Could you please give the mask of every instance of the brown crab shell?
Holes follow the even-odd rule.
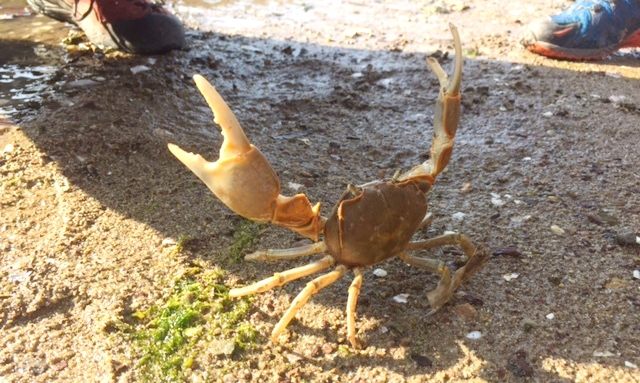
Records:
[[[382,182],[363,187],[355,196],[351,191],[347,190],[336,205],[326,223],[324,233],[324,239],[329,252],[338,263],[349,267],[361,267],[375,264],[397,255],[404,249],[424,218],[427,211],[426,193],[432,185],[415,179],[402,182]]]

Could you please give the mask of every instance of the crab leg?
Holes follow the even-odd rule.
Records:
[[[319,214],[320,204],[312,206],[304,194],[287,197],[280,194],[280,181],[269,163],[259,149],[250,143],[234,114],[216,90],[203,76],[195,75],[194,81],[214,113],[214,121],[220,125],[224,139],[220,151],[219,159],[214,162],[209,162],[199,155],[187,152],[172,143],[168,145],[170,151],[206,184],[211,191],[226,205],[236,213],[248,219],[260,222],[269,222],[286,227],[317,241],[325,220]]]
[[[349,291],[348,297],[346,313],[347,313],[347,337],[353,347],[356,348],[357,346],[356,331],[356,308],[357,302],[361,287],[363,279],[362,269],[356,268],[354,271],[355,276],[349,288],[348,293]]]
[[[294,248],[282,249],[274,249],[260,250],[245,256],[245,260],[249,260],[253,261],[257,260],[261,261],[276,260],[290,260],[310,255],[321,253],[326,251],[327,247],[323,240],[315,243]]]
[[[450,80],[438,62],[433,58],[428,58],[427,63],[438,79],[440,84],[440,90],[435,109],[434,122],[434,134],[430,152],[430,159],[398,177],[400,181],[411,179],[421,179],[432,185],[437,176],[447,165],[451,156],[452,148],[460,117],[460,94],[463,60],[460,38],[456,28],[450,23],[450,29],[454,38],[455,58],[453,74]]]
[[[465,281],[482,268],[488,257],[487,252],[482,249],[477,248],[468,237],[462,234],[446,234],[427,240],[414,242],[410,242],[404,250],[426,249],[448,245],[456,245],[460,246],[468,259],[465,265],[457,270],[456,270],[452,277],[448,267],[441,261],[425,258],[416,257],[403,253],[399,256],[404,261],[409,264],[429,271],[438,274],[441,278],[436,289],[426,294],[434,312],[447,302],[451,297],[456,289]]]
[[[347,267],[343,265],[338,265],[334,271],[328,273],[318,277],[308,283],[305,287],[296,297],[292,302],[288,309],[274,328],[271,335],[271,341],[274,343],[278,343],[279,336],[284,330],[297,313],[307,302],[311,297],[324,288],[335,282],[343,276],[347,270]]]
[[[326,269],[332,266],[335,262],[332,256],[327,256],[317,261],[307,265],[276,273],[271,277],[262,280],[250,285],[240,288],[231,289],[229,292],[229,297],[239,297],[252,294],[264,292],[283,285],[289,282],[315,273]]]
[[[423,219],[419,225],[418,227],[419,229],[423,229],[430,226],[433,221],[433,214],[429,212],[427,213],[426,213]]]

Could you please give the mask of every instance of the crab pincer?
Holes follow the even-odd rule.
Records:
[[[214,162],[207,161],[200,155],[187,152],[172,143],[168,145],[170,151],[185,165],[204,182],[213,193],[227,206],[236,213],[248,219],[259,222],[268,222],[283,226],[317,241],[323,223],[319,214],[320,204],[312,206],[305,194],[299,194],[289,197],[281,195],[280,181],[270,164],[258,148],[251,144],[234,114],[214,87],[203,76],[195,75],[194,81],[215,115],[214,121],[220,126],[224,138],[218,160]]]

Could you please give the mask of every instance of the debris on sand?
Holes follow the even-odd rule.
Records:
[[[479,331],[470,331],[466,336],[466,338],[473,340],[478,340],[482,337],[482,333]]]
[[[404,294],[399,294],[393,297],[393,300],[398,303],[405,304],[409,301],[408,300],[409,294],[403,293]]]

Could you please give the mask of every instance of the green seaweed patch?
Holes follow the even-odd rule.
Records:
[[[191,370],[198,366],[199,357],[203,355],[236,356],[255,345],[259,334],[246,319],[251,307],[250,299],[231,299],[228,294],[229,288],[223,284],[223,274],[221,270],[204,271],[198,268],[192,268],[176,281],[172,291],[163,303],[155,305],[146,310],[133,313],[133,322],[128,332],[132,339],[140,358],[136,368],[141,380],[151,382],[178,382],[187,380]]]
[[[244,220],[235,226],[233,237],[233,242],[224,252],[225,257],[235,263],[242,261],[247,252],[253,249],[259,237],[264,225],[261,225],[248,220]]]

